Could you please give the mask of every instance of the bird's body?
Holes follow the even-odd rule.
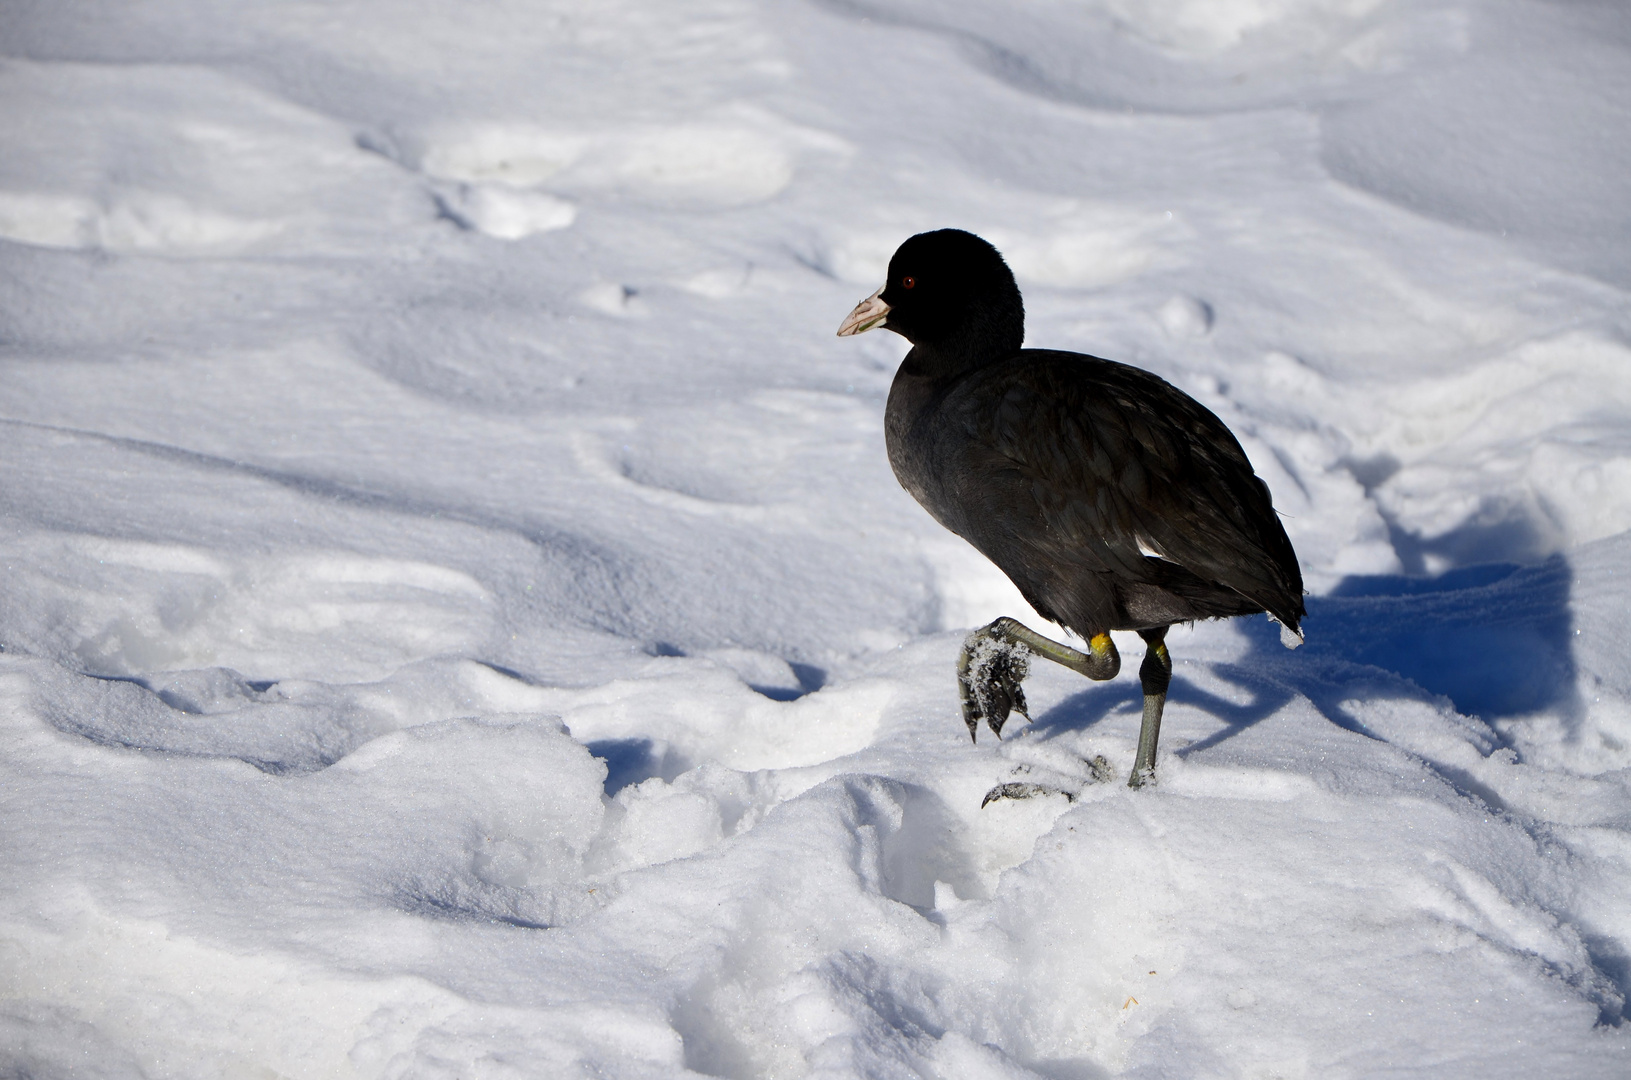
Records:
[[[1269,493],[1228,429],[1209,411],[1150,372],[1099,358],[1062,352],[1026,349],[950,376],[937,373],[912,350],[894,379],[885,416],[889,459],[900,482],[943,526],[966,539],[1002,569],[1038,613],[1088,639],[1108,630],[1147,630],[1186,621],[1267,611],[1294,629],[1302,612],[1300,573],[1290,544],[1274,516]]]
[[[891,260],[888,283],[854,310],[839,331],[842,336],[885,325],[914,343],[892,385],[885,419],[889,458],[900,483],[945,527],[968,540],[1007,574],[1038,613],[1077,632],[1090,643],[1086,653],[1050,640],[1010,619],[1000,619],[970,637],[959,663],[965,720],[974,734],[982,717],[998,734],[1011,708],[1024,709],[1025,656],[1036,652],[1098,680],[1114,677],[1121,663],[1108,631],[1135,630],[1149,645],[1142,669],[1146,710],[1132,785],[1153,777],[1155,750],[1171,667],[1163,641],[1167,627],[1177,622],[1268,612],[1299,640],[1303,585],[1295,553],[1272,507],[1270,493],[1223,422],[1197,401],[1147,371],[1094,356],[1023,348],[1023,303],[1011,273],[995,249],[970,233],[942,230],[909,238]]]

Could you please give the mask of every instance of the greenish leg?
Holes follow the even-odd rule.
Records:
[[[1140,675],[1144,697],[1142,722],[1136,760],[1129,781],[1129,787],[1139,788],[1155,779],[1155,764],[1161,721],[1171,677],[1171,659],[1164,643],[1167,627],[1138,631],[1148,646],[1140,671]]]
[[[969,634],[959,657],[958,670],[963,716],[975,742],[981,718],[1000,739],[1001,730],[1011,710],[1026,715],[1026,704],[1020,684],[1029,671],[1029,657],[1037,654],[1099,682],[1114,678],[1120,670],[1120,657],[1108,633],[1100,633],[1091,639],[1087,653],[1056,642],[1005,616]]]

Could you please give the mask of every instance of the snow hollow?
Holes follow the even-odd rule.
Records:
[[[517,0],[244,4],[12,1],[0,40],[0,1076],[24,1078],[1051,1078],[1626,1077],[1631,1071],[1631,164],[1631,8],[1604,0]],[[1029,343],[1136,362],[1193,394],[1229,423],[1272,488],[1308,580],[1307,646],[1287,653],[1266,618],[1177,628],[1159,786],[1127,790],[1140,714],[1136,659],[1110,684],[1040,668],[1027,685],[1034,721],[969,746],[952,667],[967,628],[1025,608],[1011,584],[898,488],[883,453],[882,406],[903,342],[833,334],[908,234],[949,225],[981,233],[1005,252],[1027,297]],[[979,807],[992,785],[1018,779],[1080,793]]]

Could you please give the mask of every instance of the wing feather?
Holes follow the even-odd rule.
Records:
[[[1161,561],[1233,591],[1294,627],[1302,612],[1300,573],[1291,546],[1276,518],[1267,486],[1256,476],[1237,440],[1212,412],[1155,375],[1129,366],[1075,354],[1026,350],[1013,359],[978,371],[947,396],[942,409],[960,438],[947,441],[965,512],[960,532],[997,561],[1029,593],[1041,589],[1050,567],[1113,574],[1128,582],[1162,583]],[[984,389],[995,380],[1001,392]]]

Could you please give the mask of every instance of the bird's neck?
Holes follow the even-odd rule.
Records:
[[[1017,303],[1002,306],[982,305],[974,307],[952,331],[927,339],[912,334],[914,347],[903,362],[903,369],[913,375],[939,380],[954,379],[966,373],[1008,358],[1021,349],[1024,337],[1022,308]]]
[[[1021,341],[971,341],[965,338],[946,342],[921,342],[916,344],[903,361],[901,370],[911,375],[938,381],[955,379],[967,373],[1008,358],[1020,350]]]

